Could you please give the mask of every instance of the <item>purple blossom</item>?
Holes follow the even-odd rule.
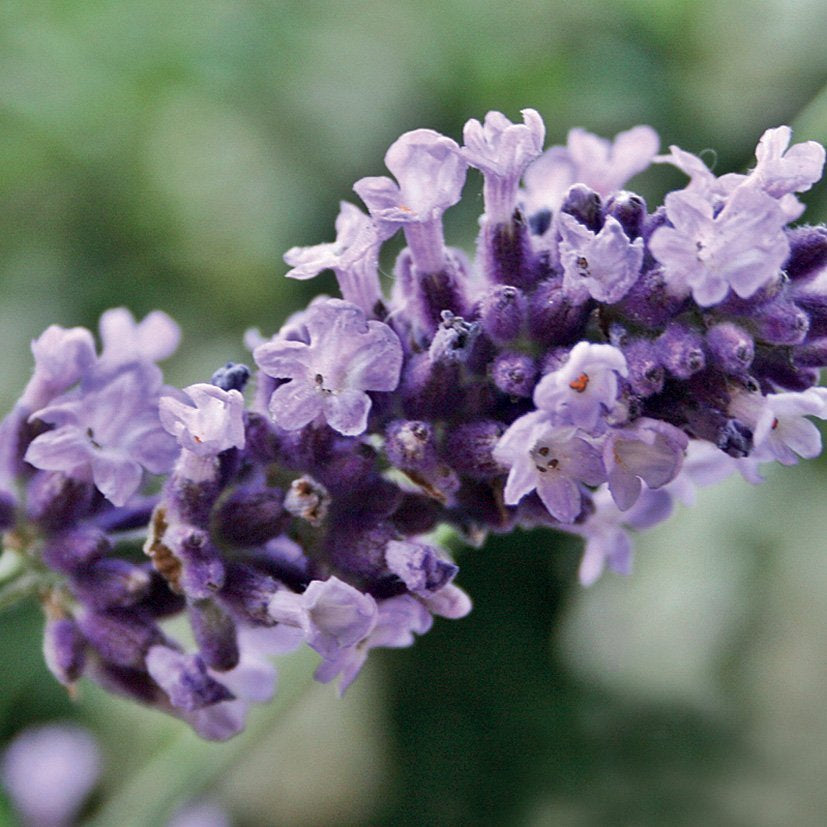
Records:
[[[152,311],[140,322],[136,324],[133,314],[123,307],[106,311],[100,318],[99,329],[103,347],[100,361],[109,366],[137,360],[155,362],[164,360],[176,350],[180,339],[180,330],[177,324],[163,311]]]
[[[284,261],[293,267],[286,275],[291,278],[302,280],[312,278],[325,269],[332,269],[336,275],[340,290],[344,299],[357,305],[368,315],[372,315],[382,294],[378,276],[378,251],[383,238],[374,222],[355,206],[343,201],[335,225],[337,236],[335,242],[305,247],[293,247],[284,254]]]
[[[564,272],[563,286],[570,298],[577,303],[583,303],[590,297],[611,305],[620,300],[637,280],[643,260],[643,240],[638,238],[630,242],[620,223],[610,215],[598,233],[593,232],[570,215],[563,212],[559,217],[559,227],[562,238],[560,245],[560,259]]]
[[[794,192],[803,192],[809,190],[821,177],[825,161],[825,148],[813,140],[789,146],[793,131],[786,125],[765,131],[759,141],[755,154],[758,162],[752,174],[758,179],[763,190],[776,199]]]
[[[484,197],[487,220],[494,224],[510,222],[516,201],[519,182],[527,166],[541,154],[545,135],[545,127],[539,114],[534,109],[525,109],[521,111],[524,124],[514,124],[500,112],[492,111],[488,112],[482,125],[477,119],[470,119],[465,125],[463,131],[464,147],[459,151],[469,165],[482,171],[484,178]]]
[[[43,407],[57,396],[70,388],[90,371],[96,359],[94,340],[90,331],[81,327],[66,329],[53,324],[37,339],[32,342],[31,347],[35,362],[34,373],[24,391],[19,404],[25,409],[32,411]]]
[[[452,580],[459,569],[456,565],[442,558],[434,548],[423,543],[393,540],[388,543],[386,551],[386,561],[390,570],[400,578],[411,592],[427,596],[440,590]]]
[[[413,644],[415,634],[423,634],[429,630],[432,624],[432,617],[423,604],[409,595],[400,595],[379,602],[375,624],[364,638],[354,645],[340,649],[322,662],[316,670],[315,679],[326,684],[340,675],[341,679],[338,688],[339,696],[343,694],[357,676],[367,657],[369,650],[377,647],[390,648],[404,648]]]
[[[619,389],[618,376],[627,376],[626,360],[621,351],[611,345],[580,342],[570,352],[568,359],[562,367],[544,376],[534,390],[534,402],[537,407],[551,415],[556,422],[576,426],[592,433],[598,428],[598,424],[616,401]]]
[[[373,597],[360,591],[336,577],[332,576],[326,580],[314,580],[300,596],[285,589],[278,591],[270,601],[269,610],[271,617],[277,622],[300,628],[303,632],[307,643],[327,660],[333,658],[343,649],[349,648],[365,638],[374,627],[377,620],[377,607]]]
[[[660,488],[673,480],[680,470],[688,440],[683,432],[667,423],[646,417],[642,417],[626,428],[610,430],[604,446],[603,457],[608,476],[608,487],[617,506],[621,511],[627,511],[637,501],[642,489],[642,481],[651,489]]]
[[[122,506],[140,486],[144,468],[155,475],[169,471],[177,453],[175,442],[164,430],[159,419],[157,409],[160,381],[157,369],[147,364],[133,363],[124,366],[106,381],[91,381],[76,392],[57,398],[48,406],[36,412],[32,417],[55,426],[32,441],[24,458],[37,468],[62,472],[75,479],[93,482],[104,496],[117,506]]]
[[[366,391],[393,391],[398,384],[402,361],[402,350],[397,335],[384,323],[367,319],[363,311],[355,305],[340,300],[330,299],[309,309],[304,321],[309,339],[307,343],[277,337],[255,349],[254,358],[263,372],[275,378],[291,380],[277,387],[271,396],[269,410],[276,424],[288,430],[300,429],[321,415],[332,428],[349,437],[365,431],[371,400]]]
[[[789,252],[789,244],[783,230],[786,219],[777,202],[754,186],[743,185],[735,191],[717,216],[711,203],[689,191],[668,193],[665,200],[667,215],[673,227],[658,227],[650,241],[650,251],[664,265],[669,289],[680,296],[691,292],[694,300],[704,308],[720,302],[731,288],[740,297],[747,298],[776,277]]]
[[[403,226],[407,241],[418,270],[423,273],[439,273],[445,268],[445,254],[441,218],[446,209],[458,202],[465,181],[467,165],[460,154],[458,145],[451,139],[429,129],[418,129],[404,134],[388,149],[384,162],[397,181],[385,176],[363,178],[356,182],[354,189],[369,209],[374,219],[382,225]]]
[[[171,396],[161,396],[159,403],[160,420],[165,430],[176,438],[182,448],[200,457],[213,457],[232,447],[243,448],[245,439],[243,420],[244,398],[238,390],[226,391],[212,384],[198,383],[183,389],[195,405],[189,405]]]
[[[581,129],[570,130],[566,147],[555,146],[549,149],[526,170],[525,183],[530,204],[538,209],[544,206],[556,210],[565,192],[574,183],[583,183],[603,196],[622,188],[629,179],[648,167],[659,149],[659,138],[650,126],[638,126],[616,135],[613,142]]]
[[[664,490],[646,491],[629,510],[623,511],[616,505],[607,486],[603,486],[592,495],[594,511],[582,525],[573,526],[569,530],[584,537],[586,543],[578,574],[581,584],[588,587],[600,577],[606,566],[620,574],[629,574],[631,570],[633,550],[629,529],[640,530],[650,527],[664,520],[671,514],[673,507],[672,497]]]
[[[168,696],[171,704],[177,709],[190,712],[218,703],[234,699],[232,693],[225,687],[210,676],[202,659],[197,655],[187,655],[163,645],[157,645],[150,648],[147,654],[146,663],[148,672]]]
[[[813,458],[820,454],[822,446],[821,435],[817,427],[806,416],[815,416],[821,419],[827,419],[827,388],[812,388],[802,392],[785,392],[763,396],[759,393],[744,393],[734,398],[729,410],[752,427],[754,449],[751,456],[753,460],[765,462],[775,460],[785,465],[792,465],[798,463],[798,457]]]
[[[507,505],[515,505],[527,494],[535,490],[551,515],[563,523],[572,523],[582,510],[580,483],[596,485],[606,480],[606,474],[600,454],[596,447],[578,435],[578,429],[571,426],[553,426],[545,412],[535,412],[523,416],[510,426],[493,450],[494,458],[510,468],[504,492],[504,500]]]

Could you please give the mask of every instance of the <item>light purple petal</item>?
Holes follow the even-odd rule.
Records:
[[[270,399],[269,410],[274,422],[286,430],[297,430],[308,424],[323,411],[324,404],[322,395],[314,386],[300,380],[292,380],[276,388]]]
[[[370,397],[362,391],[351,389],[346,389],[323,396],[323,413],[328,424],[333,429],[346,436],[357,436],[366,430],[369,411],[371,407]]]
[[[555,473],[549,473],[538,478],[537,493],[551,515],[563,523],[572,523],[582,510],[582,499],[579,486],[569,477]]]

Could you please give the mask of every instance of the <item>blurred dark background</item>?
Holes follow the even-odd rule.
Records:
[[[719,173],[749,167],[758,137],[767,127],[790,122],[798,139],[827,140],[827,6],[817,0],[664,0],[473,2],[162,0],[9,1],[0,6],[0,338],[7,365],[0,395],[7,409],[25,383],[31,364],[28,342],[51,323],[92,327],[104,308],[125,304],[139,316],[161,307],[181,322],[185,342],[166,370],[170,383],[201,382],[226,359],[244,360],[243,331],[257,326],[268,336],[317,290],[335,290],[329,275],[307,284],[284,280],[283,251],[332,239],[337,206],[360,176],[384,174],[383,152],[401,132],[426,125],[460,140],[463,122],[497,108],[515,120],[527,105],[544,115],[550,146],[576,125],[607,136],[642,122],[656,127],[664,143],[705,154]],[[89,812],[101,805],[103,824],[162,824],[140,802],[176,802],[205,793],[223,806],[235,824],[515,824],[538,825],[822,824],[827,807],[827,655],[827,568],[823,462],[778,472],[760,489],[732,480],[640,541],[636,573],[629,580],[609,576],[586,592],[575,583],[579,544],[545,533],[526,534],[462,552],[460,582],[475,598],[475,612],[462,622],[441,622],[411,650],[378,652],[343,702],[330,687],[311,686],[288,707],[252,716],[248,740],[216,748],[188,741],[174,772],[152,772],[182,748],[180,726],[84,687],[72,703],[41,664],[39,610],[22,606],[0,617],[0,735],[5,740],[34,722],[68,717],[87,724],[102,743],[108,767]],[[448,242],[473,250],[481,182],[471,175],[463,203],[447,215]],[[652,204],[683,179],[660,166],[634,182]],[[827,187],[808,195],[810,222],[827,220]],[[284,670],[299,684],[312,668],[306,659]]]

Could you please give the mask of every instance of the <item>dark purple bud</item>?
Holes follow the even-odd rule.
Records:
[[[208,666],[219,671],[227,671],[238,665],[239,657],[235,623],[230,615],[213,599],[191,601],[188,607],[190,625],[201,655]]]
[[[655,346],[660,363],[673,375],[684,380],[705,367],[705,357],[703,345],[703,338],[699,332],[687,326],[677,323],[670,323],[664,332],[655,342]]]
[[[563,290],[561,279],[555,278],[542,281],[529,299],[529,326],[531,337],[543,346],[570,344],[581,338],[590,313],[590,306],[588,302],[578,305],[573,303]]]
[[[790,254],[783,268],[789,278],[795,281],[800,281],[815,275],[827,265],[827,228],[823,225],[792,228],[787,230],[787,235],[790,245]]]
[[[583,184],[574,184],[569,188],[564,197],[559,211],[569,214],[586,227],[594,232],[599,232],[603,224],[602,211],[602,202],[599,194]]]
[[[827,337],[811,341],[807,343],[794,348],[792,352],[792,361],[794,366],[798,368],[819,368],[827,366]]]
[[[119,508],[113,507],[105,508],[96,514],[94,520],[96,526],[106,532],[114,532],[129,531],[146,526],[158,501],[158,496],[141,498],[136,496],[131,499],[128,505]]]
[[[275,461],[279,454],[279,440],[267,417],[261,415],[251,411],[244,411],[245,443],[244,447],[240,452],[242,462],[265,465]]]
[[[233,699],[234,695],[223,685],[209,675],[204,661],[197,655],[186,655],[166,646],[154,646],[147,657],[147,668],[152,677],[163,690],[174,708],[192,712],[214,704]]]
[[[711,326],[707,332],[706,343],[715,363],[728,373],[740,375],[746,372],[752,364],[755,352],[753,339],[744,329],[732,322],[724,322]]]
[[[130,606],[141,600],[148,594],[151,580],[149,572],[143,568],[123,560],[105,557],[75,571],[70,579],[70,587],[76,599],[95,610]]]
[[[770,351],[762,347],[756,354],[752,367],[752,374],[759,382],[764,393],[774,392],[778,390],[802,391],[819,384],[819,368],[799,367],[794,364],[789,352],[779,349]]]
[[[243,391],[250,376],[250,370],[246,365],[238,363],[229,362],[214,372],[211,378],[210,383],[226,391],[233,390]]]
[[[796,293],[794,300],[796,305],[804,311],[809,316],[809,324],[808,337],[815,339],[827,336],[827,295],[813,292]]]
[[[9,492],[0,490],[0,531],[6,530],[12,528],[16,521],[16,501],[13,495]]]
[[[212,508],[220,492],[220,487],[217,481],[212,479],[197,482],[178,474],[173,474],[169,479],[165,488],[166,498],[169,505],[170,514],[175,514],[181,522],[204,528],[208,527]]]
[[[437,462],[437,453],[432,428],[427,422],[416,420],[395,420],[388,424],[385,435],[385,452],[392,464],[404,470],[430,470]]]
[[[206,532],[190,526],[176,525],[167,529],[162,541],[181,566],[176,585],[185,595],[192,599],[201,599],[213,596],[224,584],[224,567],[219,553],[210,540]]]
[[[452,467],[459,473],[476,480],[485,480],[507,473],[508,469],[499,464],[492,456],[493,449],[504,432],[505,426],[500,422],[492,420],[484,420],[460,425],[448,433],[444,446],[444,454],[450,457]]]
[[[237,488],[222,502],[214,518],[214,524],[223,539],[230,544],[241,546],[251,546],[260,545],[281,533],[290,517],[283,509],[284,494],[280,489],[257,485],[245,485]]]
[[[484,332],[495,342],[508,342],[519,336],[527,314],[527,304],[525,296],[521,290],[509,285],[499,285],[489,289],[480,303],[480,323]]]
[[[529,397],[532,393],[537,379],[537,367],[533,358],[526,354],[511,352],[500,353],[491,366],[491,378],[498,389],[511,397]]]
[[[331,498],[326,488],[311,477],[305,475],[293,481],[285,497],[284,504],[285,510],[315,527],[320,526],[324,520],[330,505]]]
[[[48,530],[55,530],[67,528],[89,513],[95,500],[95,486],[90,482],[83,482],[67,477],[62,472],[42,471],[34,475],[28,485],[27,509],[30,519]]]
[[[279,587],[273,578],[244,563],[232,562],[227,565],[225,583],[219,597],[236,613],[252,624],[271,626],[274,622],[267,611],[270,599]]]
[[[660,327],[679,312],[686,300],[670,294],[667,290],[663,268],[656,267],[644,271],[616,307],[626,317],[632,321],[651,328]]]
[[[528,221],[531,234],[541,236],[546,232],[551,224],[552,214],[550,209],[546,208],[541,208],[529,217]]]
[[[168,712],[170,708],[167,696],[150,676],[143,667],[137,668],[128,668],[109,662],[97,660],[93,660],[88,664],[85,674],[106,690],[110,692],[120,694],[133,699],[143,704],[156,707]]]
[[[64,685],[69,685],[73,683],[81,676],[85,663],[85,653],[86,641],[75,621],[69,618],[62,617],[47,619],[44,630],[43,648],[46,665],[57,680]]]
[[[604,217],[614,217],[621,225],[628,238],[633,240],[642,234],[645,221],[647,217],[647,211],[646,204],[643,198],[635,193],[627,191],[617,191],[610,196],[604,208]]]
[[[395,271],[402,295],[408,301],[420,328],[429,334],[436,330],[442,319],[442,312],[446,310],[458,315],[467,315],[469,309],[463,286],[468,283],[469,274],[467,265],[456,255],[446,255],[444,268],[440,272],[422,273],[416,268],[409,250],[404,249],[397,260]]]
[[[101,530],[88,526],[84,526],[68,530],[55,535],[47,540],[42,552],[42,558],[44,563],[54,570],[66,574],[70,574],[77,569],[85,566],[102,557],[110,551],[112,547],[108,537]]]
[[[343,519],[338,522],[335,536],[329,536],[326,543],[326,550],[334,566],[339,570],[375,581],[381,580],[387,576],[387,567],[385,561],[385,552],[388,542],[396,538],[396,532],[391,522],[379,521],[367,525],[364,520],[354,520]]]
[[[750,316],[756,331],[756,338],[761,341],[779,345],[793,345],[801,343],[806,338],[810,323],[808,315],[792,301],[785,297],[780,297],[761,305]]]
[[[404,411],[409,417],[422,419],[437,418],[454,413],[463,403],[460,365],[456,362],[445,362],[433,363],[426,352],[413,355],[403,375],[403,387]]]
[[[633,394],[643,397],[647,397],[660,392],[663,388],[664,380],[664,370],[659,360],[658,350],[654,343],[645,339],[631,339],[628,343],[622,346],[623,353],[626,359],[628,368],[628,375],[627,380]]]
[[[376,454],[373,448],[350,438],[340,437],[335,439],[329,450],[314,458],[314,470],[318,478],[334,495],[342,491],[349,492],[370,483],[375,471]]]
[[[104,611],[85,611],[79,614],[78,623],[81,631],[87,640],[103,659],[119,666],[137,668],[143,667],[145,654],[151,645],[162,642],[163,636],[160,630],[146,614],[132,609],[114,608]]]
[[[537,261],[530,242],[529,228],[521,214],[518,210],[509,224],[494,224],[484,223],[479,241],[479,265],[489,282],[496,284],[511,285],[526,289],[530,288],[536,281],[539,270]]]
[[[406,494],[403,498],[391,517],[394,526],[402,535],[411,536],[427,533],[437,526],[443,514],[442,510],[437,501],[430,498],[426,499],[418,495]]]

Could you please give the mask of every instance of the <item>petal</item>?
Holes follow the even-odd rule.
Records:
[[[296,379],[288,382],[278,387],[271,396],[268,408],[272,418],[275,423],[286,430],[298,430],[309,423],[323,411],[323,397],[316,387],[301,379]]]
[[[551,515],[563,523],[572,523],[580,513],[582,509],[582,500],[579,486],[570,478],[559,473],[550,472],[537,478],[537,493]]]
[[[366,431],[368,415],[372,403],[370,397],[362,391],[354,389],[346,389],[323,396],[323,411],[327,422],[333,429],[346,436],[356,436]]]

